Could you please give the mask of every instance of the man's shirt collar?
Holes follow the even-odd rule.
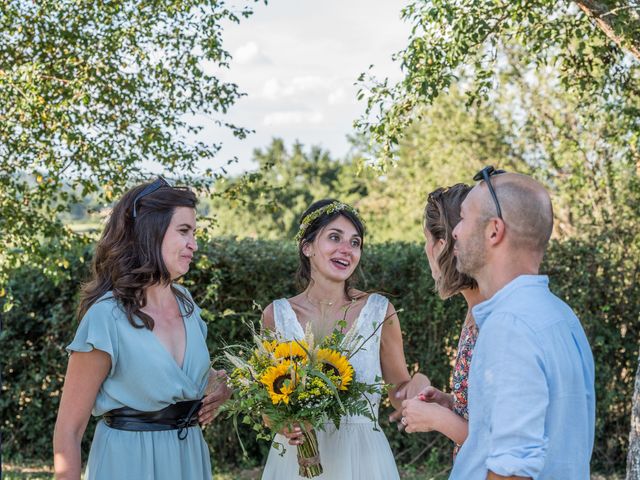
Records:
[[[493,311],[497,305],[499,305],[504,301],[518,288],[526,286],[538,286],[548,288],[549,277],[545,275],[520,275],[504,286],[489,299],[476,305],[472,310],[473,317],[479,329]]]

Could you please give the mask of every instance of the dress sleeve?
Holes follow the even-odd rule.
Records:
[[[547,438],[545,434],[545,419],[549,402],[545,368],[544,355],[536,341],[535,333],[515,316],[505,314],[489,325],[485,325],[481,335],[488,342],[483,345],[484,356],[483,375],[489,399],[487,413],[490,426],[490,446],[486,466],[490,470],[499,475],[537,478],[544,466],[547,447]]]
[[[107,300],[93,304],[82,319],[73,340],[65,349],[70,353],[75,352],[89,352],[95,349],[105,352],[111,357],[111,368],[108,376],[113,375],[117,361],[118,353],[118,337],[115,317],[117,308],[112,301]]]

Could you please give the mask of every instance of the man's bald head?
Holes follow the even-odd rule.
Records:
[[[553,228],[553,211],[550,197],[543,185],[529,176],[512,173],[505,173],[492,176],[491,181],[499,201],[507,232],[507,236],[516,248],[521,248],[543,253],[547,247]],[[476,186],[482,190],[482,213],[485,218],[496,216],[496,208],[485,181]]]

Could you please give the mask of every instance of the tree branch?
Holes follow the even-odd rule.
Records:
[[[640,40],[635,36],[628,38],[619,33],[621,25],[615,11],[620,9],[611,10],[605,5],[597,1],[589,0],[574,0],[580,9],[595,21],[596,25],[603,31],[608,38],[616,43],[621,48],[627,50],[640,61]],[[640,20],[638,20],[638,25],[634,30],[640,30]]]

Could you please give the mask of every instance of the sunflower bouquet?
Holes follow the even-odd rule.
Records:
[[[303,431],[304,442],[296,447],[300,476],[310,478],[321,474],[323,470],[320,459],[316,429],[322,429],[329,420],[339,429],[341,417],[345,415],[363,415],[371,419],[375,429],[375,414],[366,394],[380,392],[381,383],[371,385],[358,381],[350,359],[367,341],[349,337],[337,329],[317,343],[312,332],[308,328],[303,339],[288,341],[277,338],[271,331],[253,335],[255,345],[248,347],[226,347],[225,356],[231,365],[230,383],[236,394],[222,408],[233,418],[236,426],[239,417],[256,431],[259,439],[271,440],[274,433],[299,423]],[[274,442],[274,447],[284,450],[284,445]]]

